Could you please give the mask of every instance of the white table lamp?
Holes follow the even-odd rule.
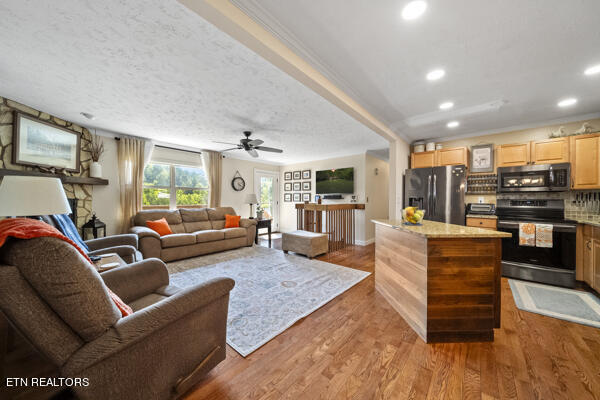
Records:
[[[245,199],[245,203],[250,205],[250,217],[248,218],[253,218],[253,209],[252,205],[254,204],[258,204],[258,200],[256,194],[252,193],[248,194],[246,194]]]
[[[57,214],[67,214],[71,213],[71,209],[60,179],[58,178],[27,176],[5,176],[0,185],[0,216],[33,216]]]

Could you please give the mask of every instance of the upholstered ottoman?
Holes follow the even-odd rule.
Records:
[[[290,251],[305,255],[310,259],[318,255],[327,253],[328,249],[328,239],[326,234],[299,230],[295,231],[282,233],[282,250],[286,253]]]

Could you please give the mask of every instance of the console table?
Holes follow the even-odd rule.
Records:
[[[297,229],[311,232],[324,233],[328,234],[329,247],[329,251],[337,251],[349,245],[355,245],[355,215],[354,210],[365,210],[365,204],[354,203],[334,204],[298,203],[295,206],[297,213]],[[322,216],[325,212],[325,217]]]
[[[256,229],[255,244],[259,245],[258,244],[258,230],[262,228],[267,228],[268,230],[268,240],[269,248],[271,247],[271,243],[272,223],[272,219],[256,219],[257,223]]]

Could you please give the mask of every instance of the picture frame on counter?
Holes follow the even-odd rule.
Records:
[[[303,170],[302,173],[302,179],[311,179],[311,170]]]
[[[292,193],[285,193],[284,196],[284,202],[291,202],[292,200]]]
[[[292,190],[292,184],[291,182],[288,182],[284,183],[284,191],[287,192],[291,192]]]
[[[300,180],[301,178],[301,171],[293,171],[293,180]]]
[[[311,198],[311,193],[309,192],[305,193],[303,193],[302,196],[302,201],[306,202],[310,202]]]
[[[494,144],[483,144],[479,145],[471,146],[470,173],[488,172],[494,172]]]
[[[304,181],[306,182],[302,182],[302,190],[305,191],[310,191],[311,189],[311,182],[309,181]]]
[[[293,185],[293,191],[301,191],[301,182],[294,182]]]
[[[293,202],[301,202],[301,193],[293,193]]]
[[[287,180],[292,180],[292,172],[284,172],[284,180],[289,181]]]

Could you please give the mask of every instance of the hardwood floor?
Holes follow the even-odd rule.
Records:
[[[374,288],[374,280],[371,276],[299,322],[246,358],[228,348],[227,359],[218,366],[187,396],[186,400],[207,399],[311,399],[315,398],[364,399],[495,399],[600,399],[600,330],[593,328],[517,310],[507,280],[502,278],[502,328],[496,330],[494,343],[444,344],[427,345],[416,335]],[[318,258],[325,261],[373,272],[374,266],[374,245],[356,247]],[[280,240],[273,240],[273,247],[280,248]]]

